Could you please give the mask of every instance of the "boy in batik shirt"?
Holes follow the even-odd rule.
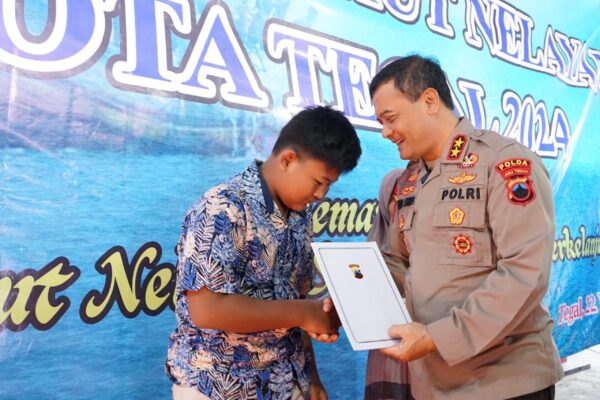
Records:
[[[173,399],[309,399],[312,393],[315,398],[326,399],[327,395],[319,380],[308,332],[326,342],[335,340],[340,322],[329,303],[304,299],[312,287],[314,268],[310,245],[312,233],[311,216],[307,207],[310,203],[322,199],[339,175],[355,168],[361,153],[359,140],[353,127],[342,113],[327,107],[314,107],[302,111],[292,118],[282,130],[271,155],[265,162],[255,161],[239,175],[207,191],[190,209],[185,217],[178,249],[176,308],[178,326],[170,338],[166,369],[173,384]]]

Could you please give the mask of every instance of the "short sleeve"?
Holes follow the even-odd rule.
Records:
[[[242,268],[241,253],[243,246],[239,239],[244,237],[238,234],[243,229],[239,202],[234,202],[222,192],[212,191],[204,195],[187,213],[183,223],[181,236],[179,244],[178,267],[178,286],[181,291],[197,291],[205,287],[212,292],[230,294],[239,292],[236,276]]]

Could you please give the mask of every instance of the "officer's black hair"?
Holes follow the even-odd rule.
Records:
[[[414,102],[418,100],[422,93],[428,88],[432,88],[437,91],[441,100],[449,109],[453,110],[454,106],[445,74],[437,60],[416,55],[409,55],[409,56],[398,58],[384,66],[374,77],[370,83],[369,90],[372,98],[377,89],[382,85],[393,79],[395,88],[404,94],[409,99]]]
[[[351,171],[357,164],[361,154],[360,141],[353,126],[343,113],[326,106],[314,106],[305,109],[296,114],[282,129],[271,153],[276,154],[285,148],[291,148],[301,157],[307,155],[324,163],[342,173]]]

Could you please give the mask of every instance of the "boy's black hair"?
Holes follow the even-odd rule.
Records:
[[[441,100],[449,109],[453,110],[454,106],[445,74],[438,61],[431,58],[427,58],[417,55],[411,55],[405,57],[399,58],[391,62],[384,67],[375,75],[370,84],[369,89],[372,98],[376,90],[382,85],[393,79],[395,88],[404,94],[409,99],[414,102],[418,100],[422,93],[428,88],[434,88],[438,93]]]
[[[292,149],[301,157],[305,155],[324,162],[330,167],[336,169],[342,173],[349,172],[356,166],[361,154],[360,141],[353,126],[343,113],[327,106],[315,106],[304,109],[294,116],[282,129],[272,151],[274,155],[287,147]]]

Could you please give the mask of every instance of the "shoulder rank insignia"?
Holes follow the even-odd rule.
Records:
[[[506,180],[507,196],[508,199],[511,203],[524,206],[532,202],[535,198],[535,192],[532,185],[533,181],[528,177],[531,173],[531,161],[527,159],[508,159],[497,164],[496,169],[501,176]]]
[[[453,184],[457,184],[459,185],[473,181],[477,176],[477,174],[468,173],[464,172],[461,172],[460,175],[453,177],[448,178],[448,182]]]
[[[460,134],[455,136],[452,142],[447,158],[449,160],[456,160],[460,159],[467,142],[467,138],[465,134]]]

